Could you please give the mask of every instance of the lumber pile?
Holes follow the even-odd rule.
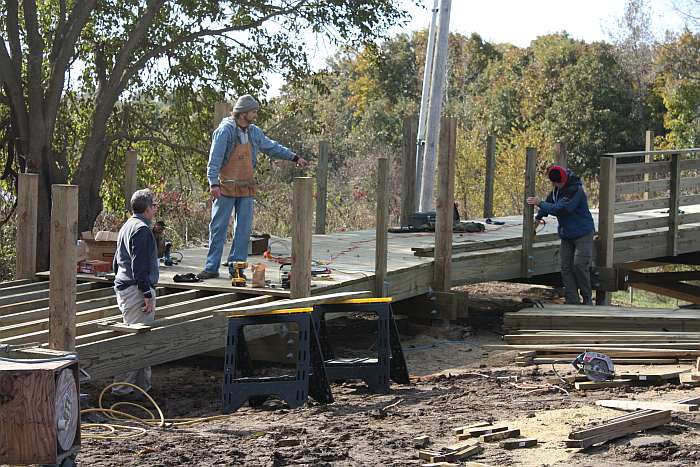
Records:
[[[672,418],[672,412],[697,412],[700,396],[670,402],[664,401],[609,400],[600,400],[595,403],[600,406],[635,412],[611,419],[603,423],[587,429],[574,431],[569,434],[569,438],[566,442],[567,447],[584,449],[602,443],[631,434],[663,425],[670,422]]]
[[[679,309],[675,310],[661,309],[641,309],[605,306],[599,307],[560,305],[548,305],[543,308],[533,308],[505,314],[504,327],[507,333],[504,337],[505,344],[491,347],[519,352],[516,362],[519,366],[554,363],[560,360],[571,360],[577,355],[586,350],[604,353],[611,357],[618,364],[676,364],[680,360],[694,360],[700,356],[700,310]]]
[[[569,438],[566,442],[567,447],[585,449],[589,447],[631,434],[663,425],[671,421],[671,410],[660,411],[656,410],[643,410],[630,414],[614,418],[594,427],[582,430],[574,431],[569,434]]]
[[[419,447],[418,458],[429,462],[422,467],[456,465],[461,462],[484,451],[485,447],[492,443],[497,443],[502,449],[516,449],[537,446],[537,440],[533,438],[525,438],[521,437],[520,429],[501,425],[493,425],[488,422],[480,422],[470,425],[453,428],[452,432],[457,442],[441,448],[424,449],[430,444],[429,436],[420,436],[413,439],[414,446]]]

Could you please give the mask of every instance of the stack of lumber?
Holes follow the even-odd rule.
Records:
[[[653,331],[676,332],[700,332],[700,310],[684,309],[645,309],[607,306],[557,305],[547,305],[543,308],[531,308],[512,313],[507,313],[504,318],[504,329],[508,332],[513,332],[525,329],[538,330],[619,331]]]
[[[517,360],[518,365],[547,364],[562,360],[571,360],[577,355],[587,350],[601,352],[613,358],[617,364],[676,364],[680,360],[694,360],[700,356],[700,310],[638,309],[633,308],[548,305],[543,308],[533,308],[505,314],[504,325],[508,333],[504,337],[505,345],[489,346],[495,348],[520,351]]]
[[[700,397],[694,397],[670,402],[658,401],[610,400],[597,401],[597,405],[605,407],[634,411],[635,412],[608,420],[603,423],[587,429],[574,431],[569,434],[569,438],[566,442],[567,447],[576,448],[586,448],[634,433],[663,425],[670,422],[672,412],[692,412],[697,411]]]
[[[569,438],[566,442],[566,446],[570,448],[586,448],[634,433],[663,425],[671,421],[671,410],[662,411],[654,410],[643,410],[627,415],[614,418],[594,427],[582,430],[574,431],[569,434]]]

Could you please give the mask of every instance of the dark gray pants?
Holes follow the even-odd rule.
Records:
[[[581,304],[581,298],[584,304],[592,304],[592,295],[590,279],[590,269],[592,261],[593,239],[593,232],[575,239],[570,240],[566,239],[561,239],[560,253],[561,267],[561,274],[565,290],[565,299],[567,304]]]

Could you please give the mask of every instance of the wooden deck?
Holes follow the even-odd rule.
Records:
[[[123,326],[109,277],[80,275],[76,293],[75,345],[83,366],[95,377],[110,376],[128,370],[161,363],[221,348],[226,340],[225,311],[286,299],[290,292],[280,287],[279,263],[251,256],[248,263],[265,263],[270,286],[258,289],[232,287],[225,268],[221,268],[224,277],[199,283],[174,283],[174,274],[201,272],[207,251],[205,247],[183,250],[184,261],[177,266],[161,268],[161,279],[158,285],[157,322],[144,326]],[[674,152],[669,161],[623,164],[617,169],[614,157],[605,157],[601,167],[601,214],[593,213],[601,238],[598,250],[604,268],[700,251],[700,195],[688,190],[699,190],[700,159],[682,159]],[[560,263],[556,219],[549,217],[547,225],[534,237],[523,234],[523,216],[499,218],[505,225],[486,225],[486,231],[478,233],[458,233],[453,235],[450,280],[453,285],[524,278],[558,272]],[[331,269],[328,277],[316,277],[312,279],[311,300],[339,299],[335,294],[375,290],[375,231],[367,230],[312,236],[312,260]],[[49,282],[22,280],[0,284],[0,354],[31,356],[51,354],[48,348],[50,323],[49,318]],[[428,233],[394,234],[388,236],[386,287],[388,294],[397,301],[425,294],[432,288],[437,271],[448,277],[432,257],[435,250],[435,235]],[[291,239],[272,238],[271,253],[282,258],[291,256]],[[670,172],[670,178],[639,181],[642,173]],[[629,194],[640,195],[640,190],[669,197],[630,200]],[[631,181],[618,181],[617,176],[637,178]],[[619,157],[639,157],[640,153],[631,153]],[[49,273],[39,273],[38,279],[46,279]],[[664,150],[648,154],[665,155]],[[65,277],[73,278],[68,268]]]

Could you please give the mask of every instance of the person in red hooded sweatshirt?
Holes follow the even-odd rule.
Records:
[[[580,178],[571,171],[558,166],[550,166],[547,171],[547,175],[553,186],[552,190],[544,201],[537,197],[528,197],[526,202],[539,208],[538,213],[535,218],[537,223],[543,223],[542,218],[549,215],[557,216],[558,222],[558,234],[561,240],[560,253],[561,274],[564,285],[566,303],[592,305],[592,294],[590,278],[590,269],[592,261],[593,239],[595,228],[592,216],[588,206],[587,197]]]

